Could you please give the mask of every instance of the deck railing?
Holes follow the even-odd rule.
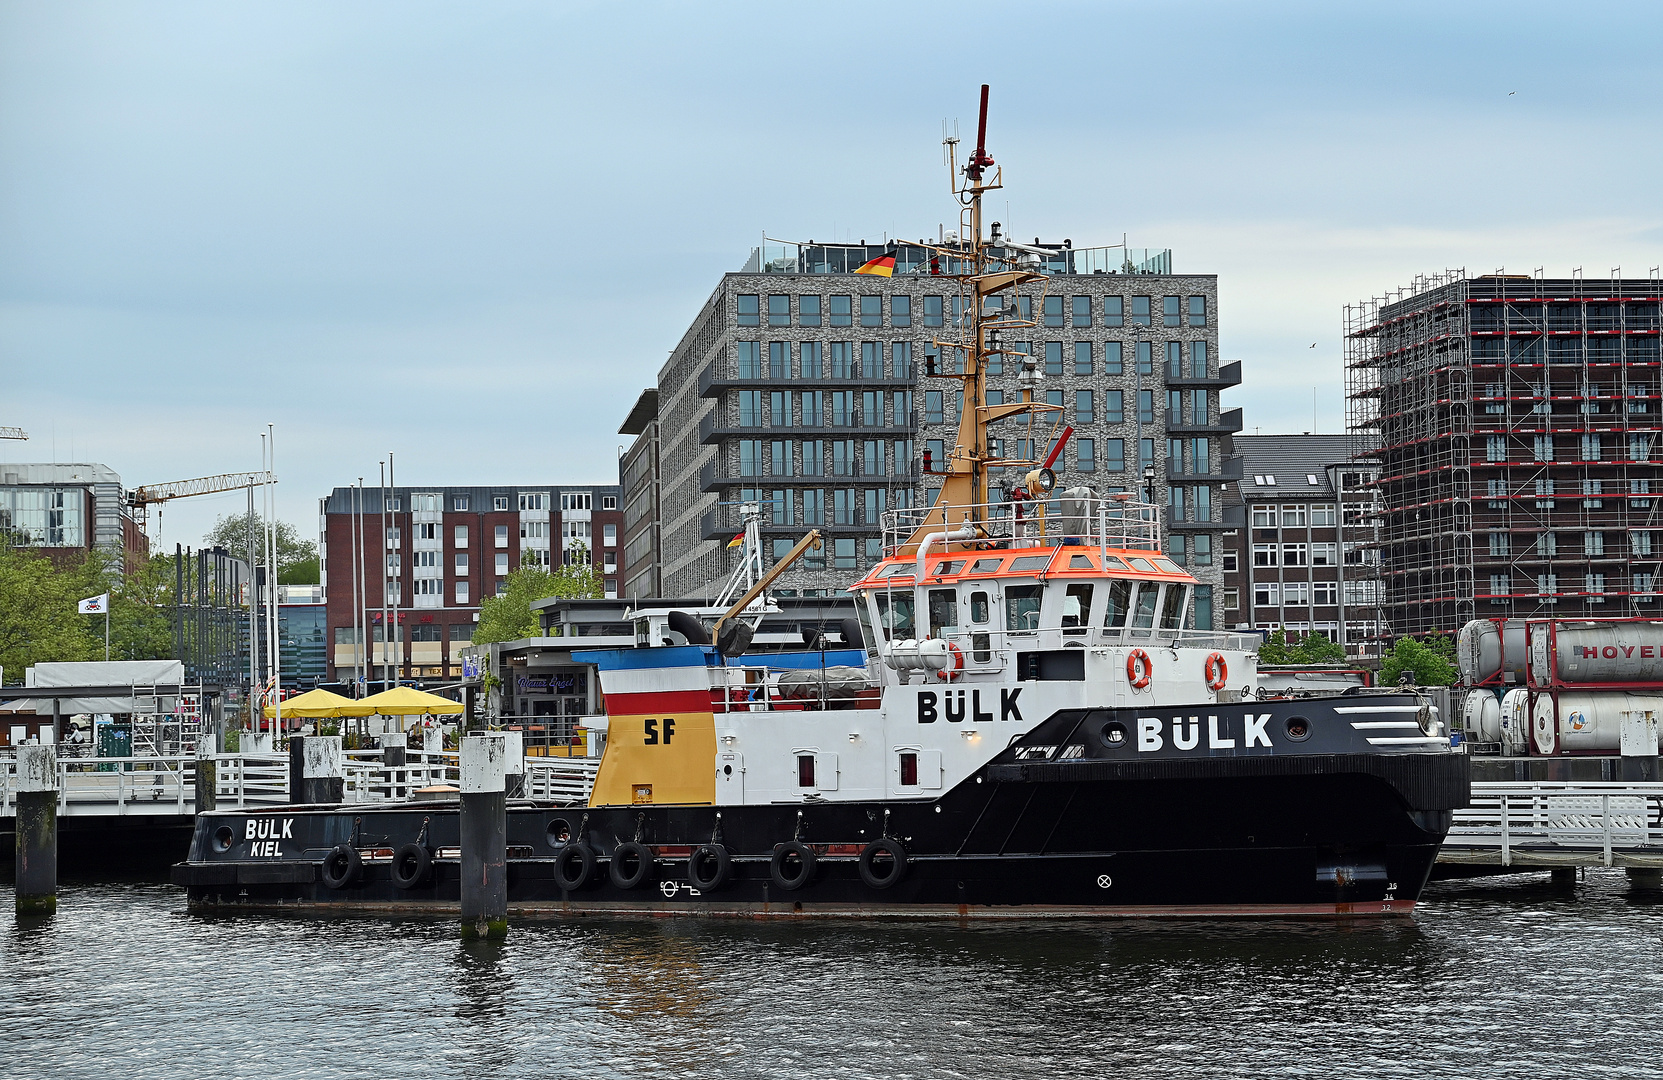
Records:
[[[944,507],[948,531],[958,530],[967,520],[977,526],[977,543],[994,543],[1003,547],[1054,546],[1065,542],[1100,548],[1160,551],[1160,507],[1122,497],[1072,496],[1055,491],[1046,502],[1001,502],[961,505],[951,504]],[[881,523],[886,551],[903,547],[936,508],[914,507],[886,512]]]

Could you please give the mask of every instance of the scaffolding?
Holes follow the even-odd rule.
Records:
[[[1531,275],[1493,274],[1469,278],[1462,269],[1418,278],[1396,294],[1345,307],[1346,419],[1352,454],[1379,460],[1379,569],[1384,625],[1393,635],[1455,629],[1478,617],[1601,617],[1658,614],[1657,580],[1663,545],[1657,499],[1659,452],[1659,306],[1663,289],[1655,269],[1649,279],[1546,279],[1539,269]]]

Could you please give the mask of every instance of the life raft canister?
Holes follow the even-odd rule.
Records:
[[[949,682],[958,674],[962,672],[964,665],[964,657],[961,649],[956,643],[948,642],[948,648],[951,659],[950,665],[937,672],[938,677]]]
[[[1221,690],[1226,685],[1228,674],[1227,662],[1221,653],[1215,651],[1209,654],[1205,661],[1204,674],[1207,686],[1215,692]]]
[[[1152,662],[1148,654],[1140,648],[1133,649],[1128,655],[1126,663],[1126,673],[1129,684],[1135,689],[1143,689],[1149,686],[1152,678]]]

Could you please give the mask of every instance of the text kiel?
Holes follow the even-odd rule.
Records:
[[[245,840],[250,842],[249,854],[254,857],[275,857],[282,855],[278,841],[292,837],[292,827],[294,819],[250,818],[245,821]]]
[[[936,723],[943,715],[948,723],[960,723],[968,719],[974,722],[990,722],[994,720],[990,700],[988,708],[984,708],[980,689],[951,689],[942,691],[921,691],[917,700],[917,722],[921,724]],[[1022,687],[1000,689],[999,721],[1024,721],[1016,702]]]

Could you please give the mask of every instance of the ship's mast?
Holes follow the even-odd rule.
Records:
[[[992,456],[987,428],[1008,416],[1061,410],[1033,401],[1033,386],[1039,381],[1033,356],[1008,353],[1023,363],[1023,401],[989,406],[985,397],[988,354],[1006,350],[993,340],[1001,331],[1036,327],[1033,318],[1024,318],[1016,301],[1016,289],[1026,282],[1044,279],[1043,275],[1008,257],[994,257],[983,236],[983,194],[1002,188],[1002,170],[987,171],[996,164],[985,148],[989,86],[982,84],[976,145],[961,172],[956,163],[957,138],[944,139],[954,195],[961,205],[959,244],[935,249],[933,258],[948,260],[948,275],[961,281],[959,326],[969,328],[957,341],[934,340],[940,368],[925,375],[960,379],[964,393],[956,444],[943,463],[930,462],[930,473],[944,477],[937,501],[897,554],[909,556],[925,535],[943,530],[956,531],[967,525],[980,531],[992,501],[989,484],[990,469],[1002,466],[1036,466],[1036,460]],[[988,296],[1001,296],[1000,314],[990,319],[984,311]]]

